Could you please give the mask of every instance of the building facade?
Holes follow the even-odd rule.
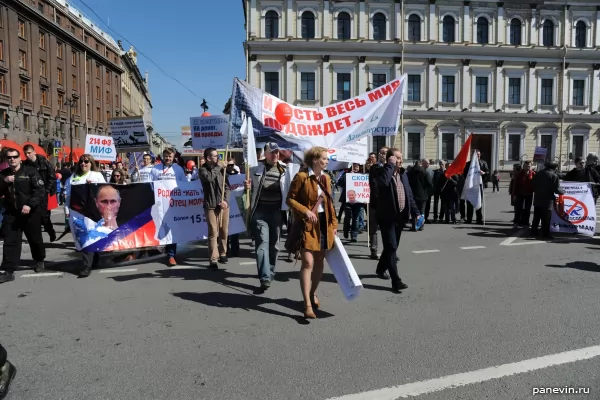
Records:
[[[0,134],[2,139],[10,139],[20,144],[27,141],[39,144],[51,155],[58,140],[62,146],[70,146],[70,133],[72,128],[74,148],[85,146],[86,133],[108,134],[108,118],[119,116],[121,111],[121,65],[120,52],[116,42],[77,10],[63,0],[0,0],[0,112],[3,122]]]
[[[366,92],[404,74],[407,78],[402,120],[395,138],[373,137],[373,149],[384,144],[400,147],[409,162],[419,156],[430,159],[453,159],[468,136],[474,133],[473,142],[493,169],[510,170],[515,162],[532,158],[536,146],[547,148],[547,159],[559,161],[563,169],[573,165],[569,158],[600,152],[600,6],[596,1],[574,1],[564,2],[545,0],[508,1],[404,0],[317,1],[307,0],[245,0],[247,73],[248,82],[295,105],[323,106]]]

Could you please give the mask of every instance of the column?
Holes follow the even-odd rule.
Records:
[[[597,7],[596,17],[596,21],[595,30],[596,28],[595,37],[595,46],[600,46],[600,6]]]
[[[467,5],[464,6],[463,21],[463,32],[464,32],[462,41],[468,42],[472,42],[472,33],[473,27],[471,22],[470,13],[470,7]],[[458,36],[457,41],[457,42],[461,42],[460,38]],[[459,32],[460,34],[460,29]]]
[[[530,32],[529,36],[530,40],[530,45],[538,45],[538,35],[537,22],[538,24],[537,10],[532,5],[532,15],[529,28]]]
[[[569,95],[571,92],[570,85],[570,81],[568,77],[567,69],[565,67],[564,73],[560,73],[557,80],[556,85],[557,85],[556,90],[558,94],[556,101],[557,109],[560,104],[558,101],[558,96],[562,96],[562,106],[563,110],[567,110],[570,104],[569,99]],[[558,79],[562,79],[562,93],[558,93],[558,88],[560,87]],[[560,108],[559,111],[563,111]]]
[[[494,111],[502,108],[504,101],[503,102],[504,96],[504,83],[502,77],[503,61],[496,61],[496,68],[494,77],[495,81],[494,91],[495,95],[494,107]]]
[[[367,64],[364,62],[360,63],[360,61],[357,67],[358,81],[358,92],[355,94],[358,95],[365,93],[367,90],[366,90],[369,80],[369,72]]]
[[[294,103],[296,99],[295,83],[294,80],[295,77],[293,69],[294,64],[292,56],[288,56],[286,64],[286,72],[284,84],[285,86],[285,101],[289,103]]]
[[[498,3],[497,20],[496,26],[497,38],[497,43],[501,44],[505,43],[505,34],[506,30],[505,23],[504,10],[503,3]]]
[[[331,104],[332,98],[332,86],[329,56],[324,56],[322,66],[322,99],[321,106],[326,106]]]
[[[259,35],[258,34],[258,25],[260,22],[260,17],[257,15],[256,10],[256,0],[250,0],[249,14],[248,19],[248,29],[249,35],[250,37]]]
[[[325,0],[324,3],[322,28],[323,30],[322,38],[329,38],[333,37],[331,27],[330,0]]]
[[[285,12],[286,16],[286,36],[289,37],[295,37],[296,35],[294,34],[293,27],[293,20],[294,16],[293,7],[293,0],[288,0],[287,3],[287,8]]]
[[[431,59],[428,66],[427,90],[426,92],[427,94],[426,105],[427,109],[431,108],[436,106],[437,100],[437,77],[435,71],[435,61],[431,62]]]
[[[392,19],[395,21],[395,35],[394,39],[400,39],[404,37],[402,30],[404,30],[405,16],[401,14],[401,9],[400,5],[397,1],[395,4],[394,14],[396,17]]]
[[[600,107],[600,77],[599,70],[595,68],[600,67],[600,64],[595,64],[591,80],[592,100],[591,108],[591,112],[598,111]]]
[[[437,20],[436,15],[436,8],[435,4],[430,4],[429,9],[429,17],[428,21],[429,27],[429,36],[428,40],[433,41],[435,41],[437,37],[436,30],[439,31],[439,25],[440,21]]]
[[[358,27],[358,38],[361,39],[366,39],[368,36],[367,25],[368,27],[368,17],[365,10],[365,5],[364,1],[361,0],[359,4]]]
[[[461,74],[461,82],[459,82],[459,86],[461,91],[460,96],[460,108],[461,110],[465,108],[470,108],[470,104],[471,90],[472,87],[468,69],[469,69],[469,62],[463,62]]]
[[[259,88],[262,87],[259,78],[258,67],[257,63],[258,64],[256,60],[252,61],[252,59],[249,63],[248,83],[254,86]]]
[[[538,87],[535,76],[535,63],[530,62],[528,76],[528,81],[525,86],[528,92],[527,97],[527,111],[531,110],[535,110],[537,97]]]

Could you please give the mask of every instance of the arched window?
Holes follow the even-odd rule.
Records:
[[[301,18],[302,36],[303,39],[310,39],[315,38],[315,17],[313,13],[309,11],[304,11]]]
[[[587,27],[585,23],[586,22],[580,21],[576,23],[575,34],[575,47],[580,48],[585,48],[586,46],[586,41]]]
[[[455,19],[451,16],[448,15],[443,18],[443,32],[442,34],[443,42],[450,43],[455,42]]]
[[[420,41],[421,39],[421,22],[420,17],[416,14],[412,14],[409,16],[408,23],[408,40],[411,41]]]
[[[351,39],[351,20],[350,15],[346,12],[342,12],[338,14],[338,20],[337,24],[338,28],[338,39]]]
[[[522,25],[521,21],[517,18],[513,18],[510,22],[510,29],[509,36],[510,44],[515,45],[521,45],[522,43]]]
[[[373,17],[373,40],[386,40],[386,16],[382,13],[376,13]]]
[[[543,29],[542,33],[543,37],[543,45],[546,46],[554,46],[555,41],[554,40],[554,24],[552,20],[548,19],[546,19],[543,24]]]
[[[278,29],[279,31],[279,14],[275,11],[271,10],[266,13],[265,18],[265,38],[278,38],[279,34]]]
[[[484,44],[488,44],[489,42],[489,21],[484,17],[480,17],[477,21],[477,43]]]

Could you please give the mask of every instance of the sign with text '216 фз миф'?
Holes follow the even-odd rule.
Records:
[[[110,137],[98,135],[86,134],[85,153],[91,155],[97,161],[115,161],[116,157],[116,151],[114,143],[112,138]]]
[[[147,150],[150,148],[145,124],[142,116],[133,116],[129,117],[113,118],[109,119],[109,123],[111,134],[113,138],[116,149],[120,152],[125,151],[136,151]]]
[[[190,118],[191,133],[192,139],[192,147],[197,150],[211,148],[221,149],[227,147],[227,137],[229,126],[229,118],[225,115],[216,115],[218,116],[195,117]]]
[[[552,212],[550,227],[551,232],[575,233],[594,237],[596,228],[596,208],[590,183],[576,182],[561,182],[560,185],[564,192],[563,198],[564,204],[555,203]]]

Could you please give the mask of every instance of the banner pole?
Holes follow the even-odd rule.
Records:
[[[483,214],[483,224],[485,227],[486,223],[486,210],[484,196],[483,185],[480,185],[480,191],[482,200]]]
[[[367,247],[370,247],[370,217],[369,219],[370,213],[370,203],[367,203],[366,215],[367,223],[367,235],[368,233],[367,240]]]
[[[251,199],[250,197],[251,193],[251,189],[247,189],[245,194],[246,198],[246,226],[247,232],[250,232],[249,226],[251,205],[250,203]],[[246,177],[246,181],[250,181],[250,168],[248,164],[248,162],[247,161],[245,167]]]

